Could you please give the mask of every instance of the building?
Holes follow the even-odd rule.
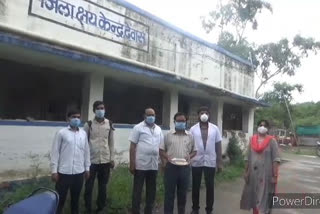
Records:
[[[238,57],[215,45],[200,39],[122,0],[4,0],[0,4],[0,151],[0,170],[2,174],[7,170],[20,170],[27,169],[33,161],[37,161],[37,154],[43,157],[50,149],[55,131],[66,125],[65,120],[68,109],[75,107],[81,108],[83,121],[93,118],[92,103],[96,100],[104,100],[107,105],[107,115],[114,121],[116,129],[116,150],[125,161],[129,145],[127,138],[132,126],[141,121],[144,108],[148,106],[155,108],[157,115],[157,121],[166,131],[173,127],[173,115],[179,110],[190,114],[190,126],[197,121],[196,110],[203,104],[211,107],[211,120],[220,127],[224,134],[224,149],[230,135],[229,130],[236,130],[244,141],[253,133],[254,107],[261,105],[254,97],[254,73],[249,62]],[[42,160],[46,166],[48,160]]]

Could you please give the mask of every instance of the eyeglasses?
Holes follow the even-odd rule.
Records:
[[[81,119],[80,118],[82,117],[78,116],[71,116],[70,118],[74,119],[75,118]]]

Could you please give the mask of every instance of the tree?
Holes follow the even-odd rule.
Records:
[[[225,2],[220,1],[215,11],[210,12],[208,17],[203,17],[202,20],[204,29],[209,33],[214,29],[220,29],[218,44],[231,52],[240,56],[252,62],[256,75],[259,79],[259,84],[255,92],[255,98],[261,98],[260,89],[271,81],[270,80],[279,75],[287,75],[291,76],[295,74],[297,69],[301,66],[301,60],[306,57],[311,52],[316,54],[318,49],[320,49],[320,42],[315,41],[313,38],[305,38],[299,35],[295,36],[292,42],[285,38],[279,41],[260,45],[257,45],[249,41],[245,36],[245,34],[248,29],[249,23],[254,31],[258,28],[258,21],[256,17],[258,13],[261,13],[266,10],[272,12],[272,7],[270,3],[262,0],[234,0],[224,1]]]
[[[286,75],[293,76],[301,65],[301,60],[308,56],[309,52],[312,52],[316,54],[318,49],[320,49],[320,42],[316,42],[313,38],[305,38],[297,34],[291,44],[288,39],[283,39],[276,43],[270,43],[261,45],[255,50],[254,55],[254,63],[256,67],[255,72],[260,81],[255,93],[256,98],[262,97],[261,96],[258,91],[274,77],[280,75]]]
[[[264,93],[264,95],[262,99],[268,103],[274,104],[278,103],[283,104],[286,102],[290,105],[293,99],[293,92],[298,91],[296,92],[302,93],[303,91],[303,87],[301,84],[297,84],[291,85],[285,82],[282,83],[278,82],[273,85],[274,89],[271,91]]]
[[[279,128],[286,128],[286,129],[290,128],[290,119],[288,113],[288,108],[291,114],[295,111],[292,105],[293,97],[293,93],[296,92],[302,93],[303,89],[303,85],[297,84],[291,85],[287,83],[278,83],[273,84],[273,90],[265,93],[262,99],[266,102],[271,104],[272,106],[269,108],[258,109],[255,116],[257,120],[263,119],[267,119],[271,121],[273,125]]]
[[[245,32],[249,24],[251,25],[252,29],[256,30],[258,26],[258,22],[256,16],[257,14],[262,12],[264,9],[268,10],[272,12],[272,8],[271,4],[265,1],[261,0],[230,0],[224,4],[222,0],[220,0],[217,6],[216,10],[209,13],[209,17],[202,17],[202,21],[204,29],[209,33],[210,32],[217,27],[220,28],[220,35],[222,35],[226,32],[229,32],[233,35],[235,35],[234,40],[236,44],[241,43],[244,38]]]

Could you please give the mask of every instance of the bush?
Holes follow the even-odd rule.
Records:
[[[243,153],[239,145],[239,143],[236,137],[234,135],[230,138],[229,143],[227,149],[227,154],[230,159],[230,163],[233,165],[244,165],[244,158]]]

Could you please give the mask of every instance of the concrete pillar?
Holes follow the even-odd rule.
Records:
[[[163,117],[162,119],[164,128],[165,127],[170,128],[170,130],[173,130],[174,128],[174,123],[173,118],[176,112],[177,114],[178,110],[178,102],[179,98],[178,93],[176,90],[170,90],[172,91],[165,92],[163,98]]]
[[[251,136],[253,135],[254,131],[254,118],[255,108],[253,107],[249,109],[248,120],[248,135]]]
[[[211,103],[210,116],[211,122],[218,126],[219,129],[222,134],[223,117],[223,101],[219,100],[217,101],[212,101]]]
[[[249,127],[249,116],[250,108],[242,107],[242,131],[246,133],[248,133]]]
[[[210,120],[213,124],[217,125],[218,121],[218,102],[216,101],[212,101],[210,107]]]
[[[216,126],[217,125],[219,129],[221,134],[223,134],[222,129],[223,131],[223,112],[224,102],[222,100],[218,100],[217,105],[217,122]]]
[[[93,103],[97,100],[102,100],[103,102],[104,82],[104,76],[101,74],[94,73],[91,73],[87,74],[84,80],[83,87],[82,95],[83,95],[81,110],[82,116],[82,120],[85,121],[90,120],[94,117],[93,106],[92,108]]]

